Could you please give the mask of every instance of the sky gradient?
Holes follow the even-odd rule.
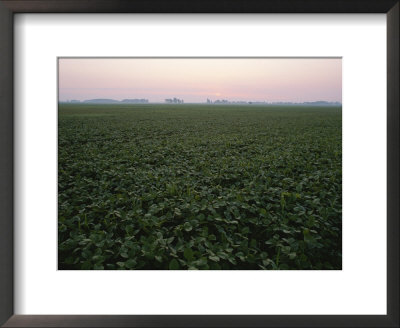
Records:
[[[310,101],[342,101],[342,62],[340,58],[224,58],[219,59],[213,58],[159,58],[59,58],[59,101],[92,99],[97,98],[110,98],[118,100],[129,98],[145,98],[152,102],[164,102],[164,99],[176,97],[182,99],[187,103],[194,102],[206,102],[207,98],[212,100],[225,99],[232,101],[301,102]]]

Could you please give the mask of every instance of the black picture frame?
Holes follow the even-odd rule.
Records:
[[[52,0],[0,0],[0,235],[0,323],[7,327],[396,327],[399,327],[399,170],[399,53],[399,0],[211,0],[194,1],[184,0]],[[257,315],[253,316],[207,315],[161,315],[157,316],[147,315],[92,315],[14,315],[13,280],[13,212],[14,154],[13,135],[14,131],[13,108],[13,17],[15,13],[385,13],[387,17],[387,315]]]

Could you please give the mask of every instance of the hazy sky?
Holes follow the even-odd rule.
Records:
[[[180,98],[187,102],[205,102],[207,98],[212,100],[223,99],[234,101],[286,101],[297,102],[322,100],[327,101],[342,101],[342,68],[341,59],[328,59],[252,58],[217,59],[213,58],[194,59],[186,58],[163,59],[151,58],[146,59],[128,58],[94,58],[80,59],[59,59],[59,101],[76,99],[81,100],[97,98],[112,98],[118,100],[129,98],[147,98],[151,102],[163,102],[165,98]]]

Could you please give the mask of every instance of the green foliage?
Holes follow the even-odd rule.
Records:
[[[172,259],[169,264],[169,269],[172,270],[178,270],[179,268],[179,264],[177,260],[176,259]]]
[[[341,167],[341,108],[329,108],[235,106],[167,105],[61,105],[59,112],[58,214],[59,269],[101,270],[162,269],[209,269],[214,270],[249,269],[341,269],[342,172]]]

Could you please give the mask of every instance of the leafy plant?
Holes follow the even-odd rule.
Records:
[[[136,270],[145,269],[278,270],[341,269],[342,223],[341,108],[271,107],[251,106],[147,105],[59,105],[58,188],[58,249],[60,269],[104,270]]]

